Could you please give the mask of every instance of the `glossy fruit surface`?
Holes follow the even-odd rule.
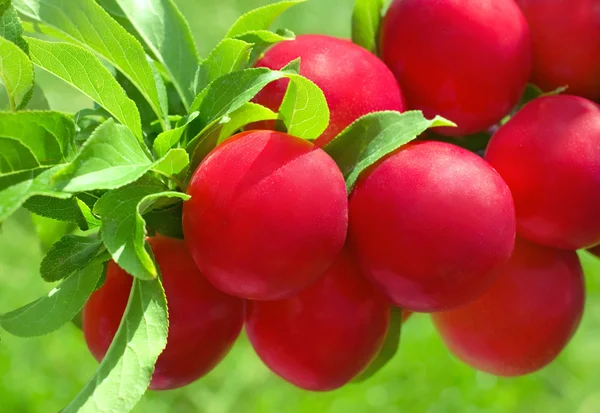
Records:
[[[588,98],[596,101],[600,99],[600,45],[600,9],[598,0],[516,0],[529,24],[533,43],[533,65],[531,81],[547,92],[562,86],[568,86],[567,93]]]
[[[518,102],[529,78],[531,66],[531,40],[527,24],[521,12],[513,0],[394,0],[383,21],[380,44],[382,58],[396,76],[404,93],[408,108],[422,110],[429,119],[438,114],[457,123],[458,128],[442,128],[435,131],[450,136],[462,136],[482,131],[501,120]]]
[[[365,171],[359,179],[350,199],[349,237],[366,275],[400,308],[418,312],[431,312],[455,307],[475,298],[489,286],[494,278],[494,270],[508,260],[512,251],[515,235],[515,219],[513,201],[507,185],[491,166],[478,156],[457,146],[440,142],[426,141],[406,145]]]
[[[192,198],[183,205],[183,226],[187,244],[199,268],[216,287],[229,294],[255,300],[278,299],[295,294],[316,280],[331,264],[344,245],[347,227],[347,196],[343,177],[338,167],[326,153],[309,142],[283,133],[270,131],[253,131],[240,134],[226,141],[212,152],[196,170],[187,190]]]
[[[440,335],[453,354],[472,367],[499,376],[519,376],[538,370],[553,360],[569,342],[579,323],[584,307],[584,288],[582,270],[576,253],[537,245],[522,239],[517,239],[515,252],[493,285],[482,297],[471,303],[451,311],[432,314],[432,318]]]
[[[207,374],[226,355],[241,331],[243,320],[243,300],[226,295],[213,287],[198,270],[183,241],[160,236],[148,239],[161,271],[169,312],[169,329],[166,348],[158,359],[150,387],[155,390],[163,390],[177,388],[188,384]],[[104,285],[93,294],[83,310],[83,329],[86,341],[91,352],[98,361],[103,359],[118,328],[128,300],[133,278],[111,261],[108,266],[107,276]]]
[[[388,110],[403,111],[405,107],[400,89],[393,75],[383,62],[371,53],[347,40],[321,35],[302,35],[291,41],[281,42],[273,47],[257,62],[256,66],[278,70],[297,58],[301,58],[300,74],[311,80],[322,89],[330,109],[330,125],[316,142],[317,146],[323,146],[358,118],[371,112]],[[286,91],[289,80],[280,80],[266,86],[257,96],[255,101],[273,110],[278,110]]]
[[[514,196],[517,218],[517,231],[520,236],[543,245],[573,250],[595,245],[600,242],[600,147],[600,106],[583,98],[567,95],[540,97],[529,103],[496,133],[490,141],[485,157],[507,182]]]
[[[246,331],[255,350],[269,368],[284,379],[301,388],[322,391],[339,388],[351,380],[363,370],[375,356],[383,344],[389,322],[389,306],[385,301],[361,275],[357,264],[345,249],[322,278],[299,294],[286,300],[248,303],[246,319]]]

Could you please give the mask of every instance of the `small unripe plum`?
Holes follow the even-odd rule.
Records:
[[[501,272],[495,283],[479,298],[473,302],[453,310],[433,314],[432,319],[443,340],[453,354],[472,367],[499,376],[519,376],[533,372],[553,361],[568,343],[579,325],[584,305],[584,285],[582,271],[576,252],[541,246],[518,238],[513,255]]]
[[[517,218],[517,233],[524,238],[543,245],[572,250],[593,246],[600,242],[600,156],[600,107],[592,102],[580,97],[565,95],[541,97],[529,103],[521,110],[493,136],[487,149],[485,157],[507,182],[514,196]]]
[[[177,388],[188,384],[202,377],[215,367],[228,352],[237,338],[242,328],[244,307],[243,300],[226,295],[211,285],[197,268],[183,241],[159,236],[148,239],[162,275],[162,280],[168,304],[169,316],[169,328],[166,348],[158,358],[150,386],[154,390],[164,390]],[[108,265],[106,280],[102,287],[92,294],[83,311],[83,329],[86,341],[91,352],[99,362],[103,359],[116,333],[127,305],[133,279],[112,260]]]
[[[519,101],[530,75],[531,63],[531,39],[527,24],[520,10],[513,0],[393,0],[382,24],[380,44],[382,58],[396,76],[404,93],[408,108],[422,110],[427,117],[440,115],[456,123],[458,128],[439,128],[436,132],[451,136],[463,136],[485,130],[502,119]]]
[[[363,370],[378,353],[383,344],[389,323],[390,313],[389,305],[362,276],[351,254],[344,250],[321,279],[294,297],[285,300],[262,302],[251,302],[247,303],[246,330],[250,340],[258,355],[271,370],[292,384],[308,390],[319,391],[333,390],[349,382]]]
[[[349,236],[366,275],[399,307],[415,312],[432,312],[459,306],[483,293],[495,278],[495,270],[509,259],[515,239],[515,215],[513,201],[507,185],[493,168],[478,156],[457,146],[441,142],[425,141],[406,145],[372,166],[361,175],[350,198]]]
[[[399,85],[390,71],[380,59],[363,48],[345,40],[323,35],[300,35],[295,40],[282,42],[273,47],[257,62],[256,66],[278,70],[297,58],[301,58],[300,67],[300,74],[312,81],[322,89],[330,109],[330,123],[327,129],[315,142],[317,146],[324,146],[348,126],[362,116],[375,111],[401,111],[405,109]],[[266,86],[256,97],[255,101],[275,111],[278,110],[287,89],[288,80],[280,80]]]
[[[532,82],[547,92],[562,86],[568,86],[568,93],[588,98],[596,101],[600,99],[600,32],[600,8],[597,0],[516,0],[529,24],[533,43],[533,66],[531,78]]]
[[[331,264],[344,245],[347,228],[347,197],[343,175],[336,164],[324,151],[305,140],[275,131],[249,131],[231,138],[213,150],[194,173],[188,188],[191,199],[183,204],[183,226],[186,242],[199,268],[216,287],[229,294],[253,300],[270,300],[283,298],[295,294],[316,280]]]

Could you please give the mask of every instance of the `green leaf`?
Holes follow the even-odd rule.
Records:
[[[379,32],[385,0],[356,0],[352,17],[352,38],[353,42],[372,52],[377,53],[379,36]]]
[[[145,392],[149,385],[156,361],[166,346],[168,327],[167,303],[160,280],[144,281],[135,279],[133,283],[128,304],[118,330],[108,351],[93,377],[71,403],[63,409],[61,413],[91,413],[106,412],[117,413],[131,411]]]
[[[206,58],[202,62],[198,68],[196,75],[194,92],[196,94],[205,88],[214,80],[224,75],[244,68],[248,65],[250,52],[252,45],[243,41],[229,38],[226,38],[220,42]]]
[[[266,30],[256,30],[247,32],[234,38],[252,44],[252,52],[249,61],[253,64],[266,50],[274,45],[283,41],[292,40],[295,38],[295,34],[288,30],[283,30],[276,33]]]
[[[58,172],[53,179],[58,187],[65,191],[72,192],[80,192],[98,189],[111,189],[120,187],[136,180],[149,170],[153,163],[142,147],[139,141],[127,127],[117,124],[110,118],[96,129],[83,146],[76,158],[67,166]]]
[[[0,137],[0,175],[9,173],[35,169],[40,166],[34,154],[27,147],[17,140]]]
[[[400,343],[402,324],[402,309],[393,306],[390,311],[390,322],[383,346],[378,354],[375,358],[363,372],[352,381],[356,383],[361,383],[370,378],[378,372],[394,357],[398,350]]]
[[[71,41],[87,47],[108,61],[127,77],[138,89],[149,103],[161,122],[166,123],[166,113],[162,112],[157,88],[151,68],[146,59],[146,55],[140,43],[114,20],[106,11],[93,0],[14,0],[13,3],[18,11],[29,18],[42,23],[60,31],[66,35],[58,38],[68,37]]]
[[[275,112],[258,104],[248,102],[231,114],[223,117],[217,121],[214,122],[205,129],[191,145],[192,150],[190,172],[193,172],[205,157],[220,143],[229,137],[241,128],[251,123],[268,120],[276,120],[278,116]]]
[[[251,31],[262,30],[267,30],[280,15],[290,8],[296,5],[304,2],[304,0],[297,0],[293,1],[283,1],[264,6],[250,11],[241,16],[228,31],[226,37],[235,37]]]
[[[14,113],[0,112],[0,137],[16,141],[28,149],[35,158],[38,165],[49,166],[70,160],[75,152],[75,126],[71,117],[57,112],[39,112],[28,111]]]
[[[172,0],[147,0],[142,2],[135,0],[115,0],[124,14],[132,24],[141,38],[157,59],[163,65],[186,108],[190,105],[194,95],[192,89],[196,70],[199,60],[193,37],[187,22]]]
[[[92,53],[81,47],[66,43],[48,42],[33,38],[27,38],[30,46],[30,53],[33,63],[62,79],[87,95],[105,109],[124,125],[128,127],[141,142],[142,132],[139,113],[135,104],[128,96],[109,71]]]
[[[286,68],[279,71],[275,71],[265,68],[252,68],[224,75],[213,82],[197,96],[192,106],[192,110],[198,110],[200,122],[206,127],[215,121],[234,112],[248,102],[261,90],[268,84],[276,80],[287,78],[296,85],[295,92],[288,100],[285,107],[291,109],[283,113],[288,116],[284,120],[292,126],[306,122],[312,122],[312,125],[298,126],[298,130],[303,132],[308,139],[318,136],[326,129],[329,119],[329,113],[326,100],[322,92],[315,84]],[[202,133],[189,143],[188,147],[194,147]],[[295,104],[294,100],[305,104],[305,108]],[[308,99],[312,99],[309,104]]]
[[[102,240],[95,238],[73,235],[65,235],[49,250],[40,265],[40,273],[42,278],[48,282],[55,282],[68,277],[82,270],[90,264],[104,249]]]
[[[81,230],[86,231],[91,228],[99,227],[100,221],[93,215],[89,206],[76,197],[67,199],[63,199],[41,196],[34,196],[27,200],[23,206],[32,213],[48,218],[61,221],[71,222],[77,224]]]
[[[252,102],[248,102],[228,116],[221,124],[218,135],[218,139],[217,143],[221,143],[242,128],[252,123],[271,120],[275,120],[278,118],[278,114],[263,106]]]
[[[71,273],[64,281],[45,296],[23,307],[9,313],[0,316],[0,325],[11,334],[22,337],[31,337],[44,335],[52,332],[71,321],[76,314],[81,310],[91,294],[94,290],[102,272],[102,262],[94,262],[76,272]]]
[[[33,66],[26,53],[21,50],[17,45],[1,36],[0,39],[0,79],[4,85],[8,96],[10,109],[14,111],[23,108],[31,97],[34,81],[34,77]]]
[[[158,275],[157,269],[145,245],[145,223],[142,215],[150,210],[156,202],[162,198],[178,198],[183,200],[190,199],[186,194],[179,192],[170,192],[160,185],[150,182],[141,181],[122,188],[108,192],[95,205],[94,212],[101,216],[102,224],[101,232],[102,238],[109,252],[120,267],[133,276],[142,279],[152,279]]]
[[[330,112],[324,94],[318,86],[309,80],[299,75],[290,75],[290,82],[279,110],[279,119],[283,121],[287,131],[291,135],[307,139],[315,139],[319,137],[328,126]]]
[[[346,186],[350,193],[360,173],[383,157],[412,140],[430,127],[455,126],[452,122],[438,116],[431,120],[426,119],[420,111],[412,111],[401,113],[391,112],[377,112],[366,115],[356,121],[343,131],[327,145],[323,148],[337,163],[346,179]]]
[[[50,183],[50,179],[62,165],[52,168],[39,168],[39,169],[0,176],[0,224],[22,206],[25,201],[36,195],[41,195],[63,199],[70,198],[71,194],[63,192],[54,188]]]
[[[28,47],[27,43],[22,36],[24,30],[17,12],[14,7],[10,6],[2,13],[0,13],[0,36],[16,44],[23,52],[28,53]],[[10,1],[5,2],[10,5]]]
[[[173,176],[178,174],[185,169],[185,167],[189,165],[189,156],[185,149],[179,148],[171,150],[160,160],[152,166],[151,170],[158,173],[162,174],[166,176]]]
[[[153,149],[156,155],[159,157],[166,155],[169,150],[173,147],[180,142],[183,135],[190,123],[198,117],[198,112],[193,112],[186,120],[183,125],[167,131],[163,132],[158,135],[154,141],[153,145]]]

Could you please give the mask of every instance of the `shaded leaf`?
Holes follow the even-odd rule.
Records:
[[[26,53],[28,53],[28,47],[27,43],[22,36],[24,30],[17,12],[14,7],[10,5],[10,1],[5,1],[8,6],[4,12],[0,12],[0,36],[16,44],[20,49]]]
[[[353,380],[353,382],[361,383],[370,378],[382,369],[386,365],[390,362],[397,352],[400,344],[401,332],[403,321],[402,309],[393,306],[390,311],[390,322],[382,348],[376,357],[362,373]]]
[[[56,220],[70,222],[77,224],[80,229],[84,231],[99,226],[100,222],[92,213],[90,207],[82,201],[76,197],[67,199],[63,199],[41,196],[34,196],[27,200],[23,206],[31,212],[38,215]]]
[[[0,224],[18,209],[30,198],[36,195],[40,195],[63,199],[70,198],[71,194],[55,189],[50,183],[51,178],[62,165],[52,168],[40,168],[8,175],[0,176]]]
[[[66,278],[90,265],[93,260],[104,250],[102,240],[95,238],[72,235],[65,235],[48,251],[41,263],[40,268],[40,274],[43,279],[48,282],[55,282]]]

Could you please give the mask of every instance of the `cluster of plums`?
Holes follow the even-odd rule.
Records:
[[[278,70],[300,56],[302,74],[322,88],[331,110],[331,125],[314,143],[272,130],[272,124],[262,123],[225,141],[209,154],[195,172],[187,189],[192,198],[183,205],[184,241],[158,236],[148,239],[162,273],[170,314],[168,346],[157,362],[151,389],[168,389],[188,384],[211,370],[229,350],[244,326],[255,350],[269,368],[291,383],[308,390],[332,390],[352,380],[376,357],[385,339],[392,305],[414,312],[429,312],[445,343],[456,356],[477,369],[501,376],[523,375],[545,366],[565,347],[579,324],[585,302],[582,270],[575,250],[600,244],[600,107],[590,99],[600,99],[600,15],[594,0],[394,0],[383,22],[380,45],[381,59],[349,41],[318,35],[303,35],[270,48],[256,65]],[[529,102],[494,133],[483,158],[459,146],[433,140],[418,140],[400,148],[365,170],[348,198],[342,172],[322,148],[357,118],[373,111],[419,109],[427,116],[442,115],[459,126],[435,131],[464,140],[501,122],[517,105],[529,80],[548,91],[568,84],[570,95],[548,95]],[[83,323],[86,340],[95,357],[102,359],[117,329],[129,295],[132,278],[111,261],[104,286],[94,293],[84,310]],[[277,111],[286,91],[287,81],[277,81],[258,94],[255,101]]]

